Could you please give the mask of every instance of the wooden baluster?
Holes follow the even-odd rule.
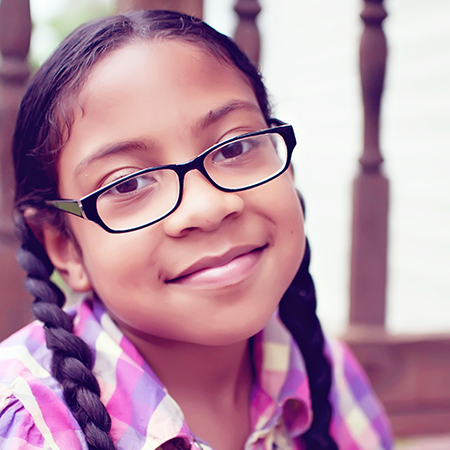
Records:
[[[201,19],[203,16],[203,0],[117,0],[117,12],[124,12],[136,10],[156,9],[163,10],[169,10],[176,11],[191,15]]]
[[[31,22],[29,0],[2,0],[0,4],[0,48],[2,56],[2,62],[0,67],[1,117],[0,134],[1,144],[1,220],[1,230],[11,230],[11,215],[14,183],[13,178],[12,163],[10,147],[18,108],[30,72],[27,61],[31,32]]]
[[[31,22],[29,0],[1,0],[0,7],[0,49],[2,57],[0,68],[0,183],[1,187],[0,202],[0,284],[1,288],[0,307],[0,339],[8,335],[31,319],[30,308],[30,299],[24,288],[24,279],[25,275],[19,268],[15,258],[17,243],[13,231],[12,216],[14,181],[11,152],[12,137],[19,104],[29,76],[29,68],[27,62],[27,55],[29,47],[31,31]]]
[[[350,329],[356,325],[372,326],[382,328],[385,321],[387,255],[387,237],[389,184],[381,169],[383,160],[380,150],[379,141],[380,119],[380,107],[384,81],[387,51],[386,40],[382,27],[382,22],[387,15],[383,7],[383,0],[365,0],[365,4],[361,17],[365,25],[361,40],[360,53],[360,65],[364,115],[364,148],[362,156],[359,160],[360,172],[354,182],[351,276]]]
[[[239,21],[234,34],[234,40],[238,45],[246,54],[254,64],[259,65],[260,49],[260,36],[256,22],[256,16],[260,13],[261,8],[257,0],[238,0],[234,8],[239,17]]]

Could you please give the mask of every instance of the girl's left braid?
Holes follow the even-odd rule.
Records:
[[[44,323],[47,347],[53,352],[52,364],[51,368],[53,376],[61,383],[65,399],[82,429],[91,450],[114,450],[114,445],[109,434],[111,427],[111,419],[105,407],[100,399],[100,389],[97,381],[91,370],[93,365],[92,354],[86,343],[81,339],[73,334],[73,322],[69,315],[62,310],[65,300],[63,292],[49,279],[54,268],[45,251],[24,220],[23,216],[19,216],[16,223],[22,239],[22,245],[18,252],[17,257],[20,265],[28,274],[25,284],[26,288],[35,298],[32,308],[35,317]]]

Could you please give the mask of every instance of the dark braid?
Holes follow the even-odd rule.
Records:
[[[309,380],[313,413],[313,422],[310,429],[302,436],[308,450],[338,450],[337,446],[329,433],[332,411],[328,397],[331,386],[331,366],[324,354],[324,336],[316,312],[316,301],[314,283],[309,272],[310,254],[309,244],[306,239],[305,253],[300,267],[293,281],[281,300],[279,307],[280,317],[295,339],[299,346],[305,362]]]
[[[100,399],[100,389],[97,381],[91,370],[93,365],[92,354],[86,343],[72,333],[73,327],[72,318],[62,310],[65,300],[64,294],[49,278],[53,271],[53,266],[41,244],[33,234],[23,218],[19,216],[17,220],[17,226],[22,238],[22,245],[18,252],[17,257],[20,265],[28,274],[25,284],[27,289],[35,298],[32,308],[35,317],[44,323],[47,346],[53,353],[51,368],[53,376],[61,383],[65,399],[74,414],[84,433],[90,449],[112,450],[115,448],[109,433],[111,426],[111,419]]]

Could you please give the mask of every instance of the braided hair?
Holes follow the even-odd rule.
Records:
[[[222,61],[232,65],[245,74],[251,85],[267,124],[271,122],[270,107],[266,91],[259,72],[233,41],[197,19],[180,13],[164,11],[140,11],[93,21],[81,26],[67,37],[34,76],[21,103],[13,143],[13,155],[16,183],[16,226],[22,242],[18,255],[19,263],[28,274],[25,287],[35,298],[32,308],[35,317],[44,323],[47,346],[53,353],[51,366],[52,374],[61,384],[67,404],[82,428],[90,449],[113,450],[114,445],[110,435],[111,419],[100,399],[100,388],[92,372],[93,360],[91,351],[84,341],[72,333],[73,327],[72,319],[61,309],[65,302],[64,293],[49,279],[54,268],[42,245],[42,225],[44,221],[71,236],[62,212],[50,210],[44,200],[59,198],[57,164],[60,152],[69,138],[73,116],[73,105],[91,70],[106,55],[132,42],[156,39],[179,39],[201,47]],[[314,420],[310,430],[302,437],[308,449],[337,449],[336,445],[329,434],[331,408],[328,398],[331,382],[331,368],[323,353],[324,338],[316,315],[314,287],[309,272],[309,246],[297,275],[280,303],[280,316],[299,345],[305,360],[310,382]]]
[[[47,346],[53,353],[51,367],[53,376],[61,383],[66,401],[80,425],[86,437],[90,449],[103,449],[114,450],[114,445],[109,434],[111,426],[111,420],[109,415],[100,399],[100,390],[98,382],[92,372],[93,363],[91,350],[84,341],[72,333],[73,325],[72,320],[68,314],[62,310],[65,300],[64,293],[49,279],[53,271],[53,266],[40,242],[35,237],[23,217],[19,216],[16,223],[22,237],[22,245],[19,250],[17,256],[20,265],[28,274],[25,283],[26,288],[35,298],[31,309],[36,318],[44,323],[44,327]]]
[[[314,283],[309,272],[310,256],[310,247],[307,239],[306,241],[305,253],[300,267],[294,279],[282,298],[279,307],[280,318],[289,330],[299,346],[304,358],[309,380],[313,413],[313,421],[311,427],[302,437],[308,450],[320,450],[324,449],[339,450],[329,433],[332,411],[328,396],[331,386],[331,366],[324,354],[324,336],[316,312],[316,301]]]

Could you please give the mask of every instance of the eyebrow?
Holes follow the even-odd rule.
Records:
[[[232,100],[220,108],[214,110],[210,110],[204,117],[197,121],[193,128],[195,133],[205,129],[219,121],[223,117],[232,112],[238,110],[248,110],[248,111],[261,113],[260,107],[251,102],[244,101],[240,100]]]
[[[153,140],[145,139],[130,140],[106,145],[99,148],[95,153],[84,158],[76,167],[74,171],[74,177],[78,177],[85,168],[94,162],[118,154],[134,150],[141,150],[148,151],[157,149],[158,146]],[[194,133],[201,131],[216,123],[225,116],[236,110],[247,110],[253,112],[257,112],[261,113],[260,107],[251,102],[236,100],[232,100],[225,105],[214,110],[210,110],[207,114],[196,122],[193,127]]]
[[[85,168],[94,162],[118,154],[134,150],[145,151],[149,151],[158,147],[156,143],[148,139],[138,139],[136,140],[132,140],[124,141],[112,144],[108,144],[99,148],[95,153],[84,158],[76,167],[74,171],[74,177],[78,177]]]

